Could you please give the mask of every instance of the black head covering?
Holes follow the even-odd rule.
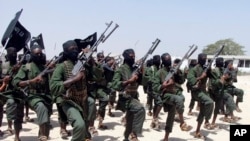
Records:
[[[37,48],[44,49],[39,45],[37,44],[33,44],[30,48],[31,52],[32,51]]]
[[[68,51],[68,48],[72,46],[77,46],[76,42],[73,40],[69,40],[64,43],[63,44],[63,51]]]
[[[154,55],[153,58],[153,64],[157,66],[158,67],[159,67],[161,62],[161,58],[160,55]]]
[[[198,56],[198,64],[201,64],[199,65],[204,66],[206,62],[207,56],[208,55],[204,53],[200,53]]]
[[[175,64],[178,64],[181,60],[178,58],[177,57],[174,61]]]
[[[126,59],[131,57],[129,56],[132,52],[134,55],[134,50],[132,49],[127,49],[125,50],[124,50],[123,54],[122,54],[125,60]]]
[[[191,60],[189,64],[189,67],[193,67],[197,64],[197,60]]]
[[[122,54],[124,58],[124,63],[127,63],[130,67],[134,64],[135,60],[135,59],[130,56],[130,54],[135,54],[133,49],[127,49],[125,50],[124,50],[123,54]]]
[[[218,57],[217,59],[216,57],[215,63],[216,67],[223,67],[224,65],[224,58],[222,57]]]
[[[153,59],[150,59],[146,61],[146,65],[147,67],[151,67],[153,63]]]
[[[66,58],[68,59],[74,62],[72,63],[75,63],[76,62],[78,58],[78,52],[79,54],[78,49],[79,48],[75,48],[71,50],[68,49],[72,46],[74,46],[78,47],[75,41],[73,40],[69,40],[64,43],[63,44],[63,55],[66,60]]]
[[[30,47],[31,51],[31,54],[30,55],[31,59],[34,63],[38,65],[42,65],[46,64],[46,55],[44,53],[38,54],[34,54],[34,52],[32,52],[36,49],[40,49],[43,50],[43,49],[40,45],[36,44],[34,44]]]
[[[10,61],[11,64],[16,64],[17,60],[17,51],[15,47],[9,47],[5,50],[7,51],[6,58],[7,61]]]
[[[161,55],[162,65],[163,63],[164,67],[171,67],[172,63],[171,56],[169,53],[165,53]],[[169,56],[170,58],[166,60],[166,56]]]

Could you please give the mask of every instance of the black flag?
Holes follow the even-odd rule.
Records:
[[[79,51],[79,52],[83,49],[87,47],[88,45],[93,46],[94,44],[97,40],[97,32],[96,32],[92,34],[87,37],[88,38],[82,39],[76,39],[74,40],[77,44]]]
[[[31,47],[35,44],[39,45],[42,49],[45,49],[43,39],[41,32],[37,37],[32,37],[32,38],[30,42],[30,47]]]
[[[22,8],[20,11],[16,13],[15,18],[11,21],[4,34],[1,41],[2,45],[6,48],[5,49],[9,47],[14,47],[19,51],[26,46],[29,41],[31,37],[31,35],[29,31],[18,21],[20,16],[22,12]]]

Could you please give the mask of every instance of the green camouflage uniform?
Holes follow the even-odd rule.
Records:
[[[228,71],[232,74],[230,79],[229,79],[225,85],[226,92],[232,95],[232,96],[236,96],[237,97],[236,101],[241,102],[243,102],[243,98],[244,92],[242,89],[238,88],[236,88],[233,84],[233,82],[237,81],[237,72],[233,70],[231,70],[231,71],[227,69],[224,71]]]
[[[197,64],[194,68],[190,69],[187,76],[188,83],[190,84],[191,88],[191,94],[192,92],[194,97],[199,103],[200,101],[200,110],[199,114],[197,118],[198,123],[202,123],[204,119],[209,120],[211,117],[213,110],[213,101],[210,97],[206,90],[206,86],[207,78],[203,79],[200,81],[198,86],[196,86],[197,82],[197,77],[201,76],[204,70],[203,69],[200,65],[201,64]]]
[[[68,120],[72,126],[73,128],[73,135],[71,141],[85,141],[85,139],[90,138],[91,138],[89,133],[88,130],[88,108],[87,95],[87,91],[86,78],[71,85],[70,88],[66,89],[63,84],[64,80],[65,81],[72,76],[71,72],[74,66],[74,65],[71,61],[67,60],[57,65],[55,70],[54,71],[50,81],[50,88],[52,93],[54,97],[55,102],[60,105],[62,110],[67,117],[64,116],[64,120]],[[86,71],[85,74],[86,76]]]
[[[27,95],[28,93],[27,99],[26,99],[30,108],[36,112],[37,116],[37,121],[40,127],[40,130],[44,130],[41,132],[45,132],[45,133],[48,138],[49,134],[49,118],[51,114],[50,108],[52,103],[52,98],[50,94],[49,87],[49,83],[48,76],[44,76],[43,79],[45,80],[41,83],[37,84],[30,84],[27,89]],[[45,68],[43,65],[39,65],[39,66],[32,62],[26,64],[22,66],[14,77],[12,82],[14,87],[15,86],[17,87],[19,82],[32,79],[39,75],[44,69]]]
[[[236,109],[236,105],[233,100],[233,98],[230,94],[226,92],[224,85],[220,82],[220,79],[223,74],[224,69],[221,69],[217,67],[212,70],[210,79],[209,80],[208,87],[209,93],[211,97],[215,102],[214,114],[218,114],[222,103],[224,101],[227,109],[225,114],[227,114],[227,115],[231,113]]]
[[[184,97],[182,94],[182,89],[179,84],[183,84],[185,82],[185,78],[183,74],[181,73],[177,73],[174,77],[175,84],[172,86],[168,87],[164,92],[161,90],[161,86],[164,81],[165,81],[165,77],[168,75],[169,71],[166,67],[162,68],[156,73],[156,74],[152,81],[153,91],[158,94],[162,96],[161,97],[163,103],[163,107],[165,112],[168,112],[168,115],[166,121],[165,131],[172,132],[172,131],[176,109],[179,114],[183,113],[184,111]]]
[[[10,121],[14,120],[14,128],[19,131],[20,130],[22,129],[22,125],[24,114],[23,109],[24,111],[24,96],[21,92],[14,88],[14,87],[10,81],[8,85],[6,90],[3,93],[6,99],[6,112],[7,120]],[[12,75],[10,74],[15,72],[12,72],[12,69],[14,65],[10,65],[10,64],[8,61],[6,66],[8,66],[7,72],[3,72],[6,73],[3,75]],[[15,75],[13,73],[12,77]]]
[[[146,67],[142,82],[142,83],[146,88],[148,103],[147,103],[149,107],[148,106],[148,110],[150,110],[150,112],[153,108],[153,101],[154,99],[154,104],[155,108],[157,106],[162,106],[162,102],[161,98],[159,94],[153,92],[152,85],[152,81],[155,76],[157,71],[158,71],[157,67],[154,65],[153,65],[149,67]]]
[[[112,88],[120,92],[118,101],[117,106],[119,107],[118,109],[124,111],[122,112],[126,112],[126,121],[127,121],[124,135],[126,141],[128,138],[130,133],[134,132],[137,134],[141,134],[142,132],[142,128],[145,118],[145,110],[142,104],[139,102],[138,97],[138,92],[139,82],[135,82],[125,87],[122,84],[122,82],[127,80],[131,77],[133,70],[131,70],[129,66],[127,64],[123,64],[116,70],[113,79],[112,84]]]
[[[104,119],[106,110],[106,106],[108,105],[109,98],[108,94],[107,83],[105,79],[104,72],[102,65],[98,64],[91,66],[90,65],[86,65],[86,68],[88,68],[90,73],[90,74],[88,78],[88,86],[89,90],[88,90],[90,97],[94,98],[92,99],[97,99],[99,100],[99,104],[98,115],[102,118]],[[94,112],[93,114],[95,114]]]

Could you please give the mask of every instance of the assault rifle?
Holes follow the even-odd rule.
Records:
[[[133,71],[133,74],[139,74],[141,69],[143,66],[149,54],[152,54],[160,42],[161,41],[157,38],[153,43],[153,44],[149,49],[147,53],[139,60],[139,63],[137,63],[133,66],[135,67],[137,68]]]
[[[183,57],[179,63],[175,66],[174,65],[173,70],[172,68],[166,77],[165,76],[165,81],[167,81],[171,78],[172,78],[175,73],[177,73],[177,72],[185,59],[189,59],[190,56],[196,51],[198,47],[194,45],[193,45],[191,46],[190,47],[190,48],[187,52]]]
[[[42,77],[49,73],[53,72],[55,70],[51,67],[53,67],[53,65],[57,64],[60,60],[61,58],[62,60],[63,55],[62,54],[57,57],[53,57],[47,64],[45,69],[37,75],[38,78],[38,76]],[[27,96],[28,96],[28,93],[26,91],[28,90],[28,86],[24,87],[26,88],[20,89],[23,93],[24,94]]]
[[[39,73],[38,77],[40,74],[41,77],[49,73],[54,71],[53,66],[55,65],[62,59],[63,55],[64,54],[59,55],[58,57],[54,56],[47,64],[45,69],[40,73]]]
[[[221,53],[225,46],[226,45],[222,45],[216,52],[212,59],[210,61],[206,66],[206,67],[203,72],[207,73],[207,71],[211,68],[212,64],[215,60]]]
[[[77,63],[74,66],[72,70],[72,74],[75,75],[84,68],[84,64],[89,61],[89,60],[92,56],[92,54],[96,51],[98,46],[101,42],[104,43],[109,36],[120,26],[117,23],[110,33],[106,36],[105,35],[106,32],[110,27],[113,22],[112,20],[108,25],[107,23],[107,28],[105,30],[101,35],[97,41],[92,45],[87,53],[83,53],[85,52],[83,51],[79,54]]]
[[[14,65],[10,71],[9,75],[10,81],[11,81],[13,77],[18,71],[22,65],[25,60],[26,55],[30,52],[28,49],[26,51],[20,60]],[[10,86],[6,83],[4,81],[0,87],[0,92],[2,92],[7,89],[8,89],[8,86]]]
[[[216,52],[212,59],[210,61],[206,66],[206,67],[203,71],[203,73],[207,73],[209,69],[211,69],[212,64],[216,58],[220,55],[225,46],[226,45],[222,45]],[[201,81],[202,80],[198,80],[194,86],[192,87],[195,88],[199,88]]]

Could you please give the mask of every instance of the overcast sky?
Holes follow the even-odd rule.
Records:
[[[151,46],[153,41],[158,37],[161,41],[154,54],[160,54],[167,52],[174,56],[183,56],[191,44],[195,44],[199,47],[194,56],[198,54],[206,45],[214,43],[219,40],[231,38],[237,43],[245,47],[246,55],[250,55],[250,0],[188,0],[69,0],[42,0],[38,1],[32,0],[0,0],[0,38],[2,36],[10,22],[14,17],[17,11],[24,9],[19,20],[24,27],[31,32],[32,36],[36,36],[42,33],[44,41],[46,54],[48,58],[52,58],[54,55],[58,55],[62,50],[62,44],[68,40],[78,38],[85,38],[92,33],[97,32],[98,38],[106,27],[105,23],[112,21],[114,22],[110,30],[114,27],[116,22],[120,27],[110,36],[105,43],[99,45],[98,51],[103,51],[106,55],[110,52],[117,54],[121,54],[124,49],[131,48],[135,50],[137,57],[142,57]]]

